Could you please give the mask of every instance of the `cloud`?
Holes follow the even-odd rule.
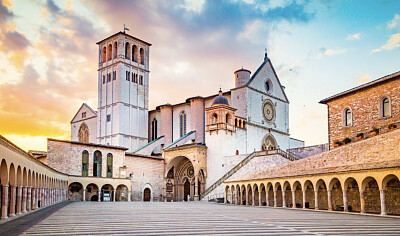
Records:
[[[372,77],[368,74],[359,74],[355,79],[355,83],[358,85],[364,84],[371,81],[372,79]]]
[[[396,48],[400,47],[400,33],[396,33],[398,34],[393,34],[389,39],[386,44],[379,48],[374,49],[371,53],[374,53],[379,52],[383,50],[392,50]]]
[[[349,40],[357,40],[361,39],[361,37],[360,33],[358,33],[354,34],[348,35],[346,39]]]
[[[349,50],[345,49],[327,49],[323,47],[321,49],[320,47],[320,52],[318,56],[317,55],[317,59],[320,59],[326,56],[330,56],[342,54],[347,52]]]
[[[389,29],[393,29],[400,26],[400,15],[398,14],[396,14],[393,19],[390,22],[389,21],[387,25]]]

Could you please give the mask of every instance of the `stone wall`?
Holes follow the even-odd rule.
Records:
[[[400,121],[400,77],[396,77],[398,78],[372,87],[359,90],[351,94],[333,100],[328,102],[328,117],[329,141],[330,147],[332,150],[335,140],[342,140],[347,137],[354,138],[359,133],[365,133],[370,131],[373,126],[379,128]],[[379,104],[383,96],[387,96],[391,102],[391,116],[387,118],[381,118],[380,113],[380,108]],[[352,112],[352,125],[348,127],[344,127],[343,122],[343,113],[345,108],[350,108]]]
[[[143,193],[145,186],[150,188],[152,192],[154,201],[158,201],[160,194],[162,194],[162,190],[164,167],[164,163],[163,159],[153,158],[144,156],[136,155],[126,155],[126,166],[127,168],[126,172],[128,177],[132,173],[132,193],[131,197],[133,201],[142,201]]]
[[[113,178],[120,178],[119,168],[123,166],[125,161],[125,149],[111,148],[106,146],[77,143],[73,142],[50,139],[48,139],[48,143],[47,164],[51,167],[63,173],[70,175],[75,175],[82,176],[82,152],[85,150],[89,152],[89,170],[88,175],[93,177],[93,158],[94,152],[98,150],[102,153],[102,177],[106,177],[107,154],[110,153],[113,155]]]
[[[309,156],[315,155],[329,150],[327,142],[326,144],[322,144],[318,145],[304,147],[294,148],[288,149],[287,151],[291,154],[295,156],[300,159],[305,158]]]

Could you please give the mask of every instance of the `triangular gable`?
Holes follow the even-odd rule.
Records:
[[[74,116],[70,123],[72,123],[81,120],[90,118],[97,117],[97,112],[94,111],[90,106],[85,103],[83,103]],[[82,119],[79,115],[80,114],[83,112],[87,112],[86,116],[87,117]]]
[[[272,87],[271,96],[281,99],[287,102],[289,102],[289,101],[282,86],[274,68],[270,60],[270,59],[267,58],[260,66],[252,76],[245,86],[247,86],[263,92],[265,92],[265,82],[267,78],[271,80],[272,84]]]

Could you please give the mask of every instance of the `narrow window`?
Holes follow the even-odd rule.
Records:
[[[217,122],[218,116],[215,112],[213,115],[213,117],[212,124],[216,124]]]
[[[105,75],[103,75],[103,84],[105,84]]]
[[[102,155],[100,151],[95,151],[93,155],[94,155],[93,160],[93,176],[96,177],[101,177],[102,161]]]
[[[82,154],[82,176],[88,176],[88,169],[89,155],[88,151],[84,150]]]
[[[390,103],[388,98],[384,98],[382,101],[382,116],[385,117],[390,117],[391,113],[390,115]]]
[[[145,58],[144,57],[144,49],[142,48],[140,48],[140,64],[144,65]]]
[[[111,120],[111,115],[109,113],[107,116],[107,122],[110,122]]]
[[[106,47],[103,47],[102,56],[102,62],[105,63],[106,61]]]
[[[116,80],[116,71],[114,71],[113,74],[113,80]]]
[[[155,117],[152,122],[152,140],[158,139],[157,138],[157,121]]]
[[[130,48],[130,44],[127,42],[126,41],[125,48],[125,57],[126,59],[130,59],[130,53],[131,49]]]
[[[180,115],[180,135],[181,137],[185,135],[186,133],[186,115],[185,111],[182,111]]]
[[[116,59],[117,57],[117,42],[115,42],[114,45],[113,54],[113,58]]]
[[[344,121],[345,126],[351,126],[352,122],[351,124],[352,120],[352,114],[350,109],[348,108],[346,108],[344,113],[345,123]]]
[[[113,176],[112,177],[113,173],[113,155],[110,153],[108,153],[107,156],[107,177],[112,178]]]

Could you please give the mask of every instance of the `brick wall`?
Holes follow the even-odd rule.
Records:
[[[365,133],[370,131],[373,126],[379,128],[400,121],[400,77],[397,77],[397,79],[391,80],[379,85],[359,90],[353,93],[340,98],[327,102],[328,108],[329,143],[332,150],[334,141],[338,140],[342,140],[347,137],[354,138],[357,134],[362,132]],[[392,112],[391,117],[385,118],[380,118],[379,102],[383,96],[388,96],[391,102],[391,110]],[[343,112],[346,107],[349,107],[352,111],[352,126],[346,127],[343,126]]]

